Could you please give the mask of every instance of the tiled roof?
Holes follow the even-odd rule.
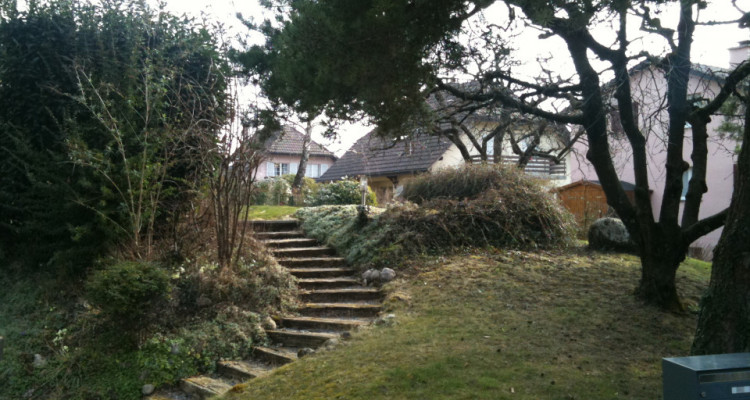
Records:
[[[359,140],[317,180],[322,181],[328,181],[337,180],[345,176],[365,175],[370,176],[387,176],[428,171],[429,167],[442,157],[452,144],[449,140],[438,136],[420,135],[409,137],[402,141],[396,141],[392,139],[382,138],[376,135],[376,130],[373,130]]]
[[[292,127],[288,126],[283,126],[283,133],[280,132],[266,141],[265,146],[267,152],[271,154],[296,155],[301,155],[302,151],[302,146],[304,138],[304,134]],[[318,143],[312,140],[310,144],[309,156],[318,156],[329,157],[335,160],[335,155],[330,151]]]

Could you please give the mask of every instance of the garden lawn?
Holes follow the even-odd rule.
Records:
[[[258,205],[247,207],[246,220],[274,220],[291,218],[291,215],[295,213],[300,207],[286,206]]]
[[[661,357],[688,355],[696,322],[697,303],[707,284],[710,266],[704,263],[686,263],[678,273],[678,286],[689,312],[684,315],[669,314],[641,305],[632,295],[640,274],[638,259],[632,256],[615,254],[602,255],[574,249],[558,252],[485,251],[446,257],[424,258],[410,262],[401,272],[398,279],[387,286],[390,294],[385,306],[395,315],[395,323],[365,328],[331,351],[323,351],[276,370],[272,375],[239,386],[226,398],[237,399],[568,399],[661,399]]]

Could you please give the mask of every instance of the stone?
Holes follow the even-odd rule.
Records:
[[[380,273],[380,281],[384,283],[392,281],[395,277],[396,273],[393,269],[389,268],[383,268]]]
[[[297,353],[297,357],[300,358],[302,358],[306,356],[315,352],[313,349],[305,347],[306,348],[300,348]]]
[[[149,395],[153,393],[155,389],[154,385],[150,384],[146,384],[142,386],[142,394],[145,396]]]
[[[32,366],[35,368],[41,368],[46,367],[47,363],[46,359],[39,354],[34,354],[33,359]]]
[[[396,318],[395,314],[389,314],[379,317],[374,321],[375,325],[381,325],[390,326],[394,324]]]
[[[269,316],[266,316],[263,320],[262,325],[263,329],[268,330],[275,330],[277,327],[277,325],[273,318]]]
[[[589,248],[593,250],[631,252],[635,252],[635,245],[630,238],[629,234],[625,226],[620,219],[607,217],[598,219],[591,225],[588,232]]]
[[[338,345],[339,345],[340,341],[339,340],[335,338],[330,338],[332,339],[328,339],[324,344],[325,348],[330,349]]]

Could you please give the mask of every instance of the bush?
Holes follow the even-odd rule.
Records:
[[[478,177],[471,178],[475,167],[464,169],[445,171],[446,177],[439,173],[417,179],[422,201],[421,206],[410,202],[393,205],[378,215],[372,215],[368,224],[364,226],[358,223],[356,207],[320,207],[298,210],[295,216],[303,220],[303,230],[318,240],[334,247],[352,263],[381,265],[394,262],[401,257],[425,252],[440,253],[463,247],[542,248],[564,247],[571,243],[574,236],[574,220],[558,201],[539,184],[514,169],[481,169]],[[482,181],[491,185],[489,190],[476,193],[471,197],[457,197],[470,193],[466,185],[450,194],[450,187],[443,188],[443,183],[462,174],[467,175],[465,182]],[[433,193],[442,193],[439,197]]]
[[[337,205],[360,204],[362,195],[359,181],[345,179],[321,185],[316,198],[313,200],[312,205]],[[376,205],[376,197],[373,191],[368,186],[368,193],[366,201],[368,205]]]
[[[406,183],[401,194],[401,198],[418,204],[435,199],[452,199],[457,200],[472,199],[491,189],[502,189],[507,193],[517,192],[523,186],[527,190],[538,190],[538,185],[530,178],[513,166],[477,164],[479,165],[465,165],[459,168],[447,168],[431,174],[423,174]]]
[[[321,186],[312,178],[307,177],[303,177],[302,185],[300,193],[295,193],[292,189],[292,195],[289,202],[289,205],[299,206],[303,206],[308,204],[312,204],[317,196]],[[283,175],[281,178],[285,180],[289,185],[291,189],[295,176],[293,173],[288,175]]]
[[[86,296],[92,305],[100,310],[103,316],[113,323],[131,333],[136,333],[148,324],[158,306],[166,302],[170,292],[169,274],[159,266],[153,263],[137,261],[123,261],[108,266],[90,275],[86,283]]]
[[[286,180],[280,177],[261,180],[255,183],[255,193],[253,196],[253,204],[258,205],[284,205],[289,204],[292,195],[291,186]]]

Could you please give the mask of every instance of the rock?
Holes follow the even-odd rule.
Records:
[[[597,220],[590,226],[588,234],[589,244],[589,248],[593,250],[610,250],[626,252],[635,252],[635,245],[631,240],[626,228],[620,219],[606,217]]]
[[[383,268],[380,272],[380,281],[384,283],[392,281],[395,277],[396,273],[393,269],[389,268]]]
[[[269,316],[267,316],[263,319],[262,326],[265,330],[275,330],[277,327],[277,325],[273,318]]]
[[[372,283],[376,284],[380,282],[380,271],[376,270],[372,270],[372,272],[370,275],[370,279],[366,282],[367,284]]]
[[[324,344],[324,347],[328,349],[330,349],[338,345],[340,342],[339,340],[335,338],[330,338],[332,339],[328,339]]]
[[[351,336],[351,332],[347,331],[345,331],[341,333],[341,338],[344,339],[350,339],[352,335]]]
[[[154,385],[150,384],[146,384],[142,386],[142,394],[145,396],[149,395],[153,393],[155,389]]]
[[[313,349],[305,347],[306,348],[300,348],[297,353],[297,357],[300,358],[302,358],[306,356],[315,352]]]
[[[387,314],[387,315],[379,317],[374,321],[375,325],[381,325],[390,326],[394,324],[396,318],[395,314]]]
[[[47,363],[46,359],[39,354],[34,354],[33,359],[32,366],[35,368],[41,368],[46,367]]]

